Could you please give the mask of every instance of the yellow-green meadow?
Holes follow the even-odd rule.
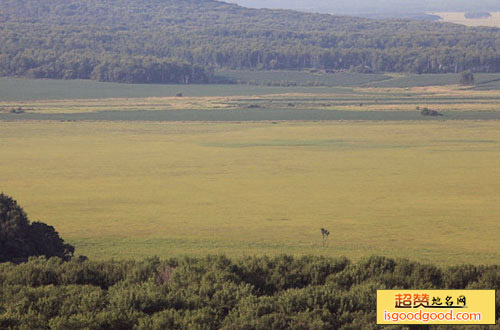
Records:
[[[204,255],[208,253],[223,253],[230,256],[288,254],[344,255],[354,258],[375,254],[446,264],[470,263],[487,264],[500,262],[499,223],[500,205],[500,121],[363,121],[206,123],[58,121],[26,121],[0,122],[0,190],[14,197],[25,209],[32,221],[41,220],[55,227],[62,237],[75,246],[77,253],[94,258],[136,258],[150,256]],[[331,233],[326,247],[322,247],[321,228],[327,228]]]
[[[440,21],[445,22],[460,24],[468,26],[481,26],[496,27],[500,27],[500,12],[490,12],[488,16],[483,17],[479,18],[465,18],[465,12],[436,12],[438,13],[431,13],[435,15],[441,16]]]

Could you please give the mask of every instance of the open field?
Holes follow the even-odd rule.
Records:
[[[80,99],[56,99],[58,82],[44,81],[51,87],[37,95],[41,100],[30,100],[28,91],[37,89],[40,81],[27,80],[29,86],[0,101],[0,190],[16,198],[33,220],[39,219],[52,225],[83,254],[93,258],[139,258],[152,255],[169,256],[223,253],[232,256],[290,253],[358,257],[376,254],[444,264],[500,262],[499,222],[500,206],[500,96],[497,91],[448,85],[398,88],[391,86],[288,88],[234,85],[220,86],[138,86],[128,98],[120,95],[133,85],[105,84],[113,98],[96,95],[100,83],[77,81],[61,83],[94,84]],[[428,107],[444,114],[439,117],[422,117],[416,108]],[[328,247],[322,248],[320,230],[324,226],[332,233]],[[483,75],[476,80],[496,84],[495,75]],[[187,94],[182,97],[171,96],[180,91]],[[10,113],[21,107],[21,113]],[[396,76],[390,79],[410,79]]]
[[[460,74],[414,74],[412,75],[395,75],[390,79],[370,82],[364,85],[367,87],[377,87],[382,88],[386,87],[393,88],[407,88],[418,87],[441,86],[446,87],[459,84],[460,78]],[[500,89],[500,74],[496,73],[474,73],[475,81],[475,85],[472,89]]]
[[[194,96],[172,97],[72,99],[54,100],[28,100],[0,101],[0,120],[10,121],[27,120],[58,120],[71,121],[75,120],[106,121],[207,121],[314,120],[491,120],[500,120],[500,96],[496,90],[478,90],[451,85],[404,88],[385,87],[381,88],[368,87],[343,89],[329,89],[325,88],[306,93],[297,93],[295,88],[289,89],[283,87],[280,94],[267,94],[223,96]],[[436,117],[422,117],[419,110],[426,107],[438,111],[444,116]]]
[[[106,83],[87,80],[66,80],[34,79],[0,78],[0,101],[47,100],[122,98],[171,97],[181,92],[184,96],[193,97],[212,96],[259,95],[289,93],[326,93],[336,89],[329,87],[280,87],[237,85],[171,85]]]
[[[180,122],[249,122],[270,121],[276,124],[281,121],[343,121],[347,120],[354,121],[440,121],[463,120],[500,120],[500,111],[473,111],[451,112],[441,116],[423,116],[417,111],[361,111],[329,110],[315,110],[277,109],[251,110],[177,110],[155,111],[112,111],[76,114],[54,114],[50,115],[36,114],[27,114],[19,116],[5,115],[0,115],[0,120],[8,117],[7,121],[85,121],[125,121]]]
[[[435,86],[447,86],[459,84],[460,78],[460,74],[455,73],[439,74],[397,74],[393,73],[381,74],[366,74],[350,72],[341,72],[331,73],[317,72],[313,73],[306,71],[270,71],[228,70],[216,72],[219,79],[232,81],[241,84],[264,86],[312,86],[343,87],[346,91],[350,87],[408,88],[416,87]],[[500,89],[500,73],[474,73],[476,86],[473,89]]]
[[[358,86],[374,82],[392,79],[390,75],[382,74],[367,74],[346,72],[328,73],[321,72],[301,71],[282,70],[268,71],[234,70],[225,70],[216,72],[216,79],[230,81],[234,83],[243,84],[273,86],[287,86],[291,85],[304,86],[327,86],[331,87],[348,86]]]
[[[491,17],[485,18],[473,19],[469,19],[465,18],[465,12],[436,12],[432,14],[441,16],[443,18],[439,21],[460,24],[468,26],[481,26],[496,27],[500,27],[500,12],[490,12]]]
[[[275,71],[271,72],[259,71],[227,71],[228,78],[241,79],[246,78],[261,85],[243,84],[219,85],[215,84],[207,85],[164,85],[107,83],[85,80],[64,80],[0,78],[0,102],[4,103],[15,102],[29,102],[35,100],[55,101],[61,105],[62,100],[68,101],[75,100],[128,99],[163,98],[172,97],[181,92],[184,97],[209,97],[262,96],[280,94],[324,94],[355,95],[359,94],[356,90],[361,87],[368,88],[407,88],[457,85],[459,81],[459,74],[430,74],[414,75],[394,74],[390,75],[374,74],[342,73],[317,73],[286,71]],[[500,90],[500,74],[475,73],[476,86],[472,89],[479,90]],[[267,84],[278,85],[284,80],[299,85],[289,87],[267,86]],[[315,87],[303,86],[310,83],[320,85]]]
[[[137,258],[156,254],[162,256],[220,253],[234,255],[289,253],[293,254],[346,255],[354,258],[375,254],[410,258],[444,264],[469,263],[500,263],[500,249],[498,224],[500,211],[500,121],[380,122],[352,122],[212,123],[80,122],[27,122],[0,122],[0,190],[13,196],[22,204],[32,220],[39,219],[55,226],[62,236],[75,245],[78,253],[94,258]],[[321,248],[320,227],[328,228],[332,234],[327,248]]]

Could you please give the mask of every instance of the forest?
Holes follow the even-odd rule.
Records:
[[[231,69],[271,70],[290,69],[317,69],[329,71],[439,73],[461,72],[468,69],[477,72],[500,72],[500,30],[495,28],[472,28],[450,24],[405,20],[378,20],[307,13],[285,10],[251,9],[212,0],[124,0],[119,2],[108,0],[5,0],[0,3],[0,76],[13,76],[66,79],[92,79],[102,81],[151,83],[209,83],[213,70],[222,68]]]
[[[0,295],[0,328],[51,329],[290,329],[373,329],[376,325],[376,289],[406,288],[436,289],[440,288],[467,289],[500,289],[500,267],[464,265],[442,268],[401,259],[397,260],[375,256],[355,262],[345,258],[314,257],[310,256],[296,257],[283,255],[274,257],[246,257],[231,259],[224,256],[189,257],[161,260],[155,257],[140,261],[92,261],[75,259],[65,263],[58,258],[33,257],[26,263],[17,265],[10,263],[0,264],[0,281],[3,285]],[[496,296],[496,319],[500,314],[500,300]]]

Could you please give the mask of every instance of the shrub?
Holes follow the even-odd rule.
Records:
[[[25,212],[17,203],[14,199],[2,193],[0,196],[0,262],[4,262],[8,261],[15,262],[21,262],[25,261],[31,256],[61,257],[64,260],[69,260],[73,255],[74,251],[74,247],[68,244],[65,244],[53,227],[41,222],[35,222],[31,224]]]

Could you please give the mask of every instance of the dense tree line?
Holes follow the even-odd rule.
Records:
[[[153,258],[142,261],[77,261],[63,262],[57,258],[33,258],[27,263],[16,265],[9,263],[0,264],[0,328],[53,329],[297,329],[374,329],[376,321],[376,289],[393,288],[500,289],[500,267],[467,265],[444,268],[402,260],[379,257],[367,258],[355,263],[345,258],[307,257],[296,258],[288,256],[231,259],[221,256],[209,256],[202,258],[187,258],[164,260]],[[496,296],[497,320],[500,315],[500,298]]]
[[[212,68],[289,69],[313,68],[331,70],[350,70],[362,72],[406,72],[427,73],[460,72],[466,70],[489,72],[500,72],[500,30],[493,28],[468,28],[460,25],[400,20],[386,20],[382,21],[280,10],[250,9],[231,4],[207,0],[1,0],[0,5],[0,75],[46,78],[78,78],[128,82],[174,82],[178,83],[207,82]]]
[[[21,54],[18,54],[12,58],[8,58],[8,55],[0,55],[0,61],[5,65],[0,70],[0,74],[4,76],[23,76],[31,78],[76,79],[90,79],[108,82],[139,83],[208,83],[209,75],[205,69],[199,66],[177,61],[149,56],[113,56],[109,54],[98,56],[91,54],[79,54],[75,52],[63,53],[59,56],[52,52],[45,53],[41,52],[34,53],[25,51]]]

